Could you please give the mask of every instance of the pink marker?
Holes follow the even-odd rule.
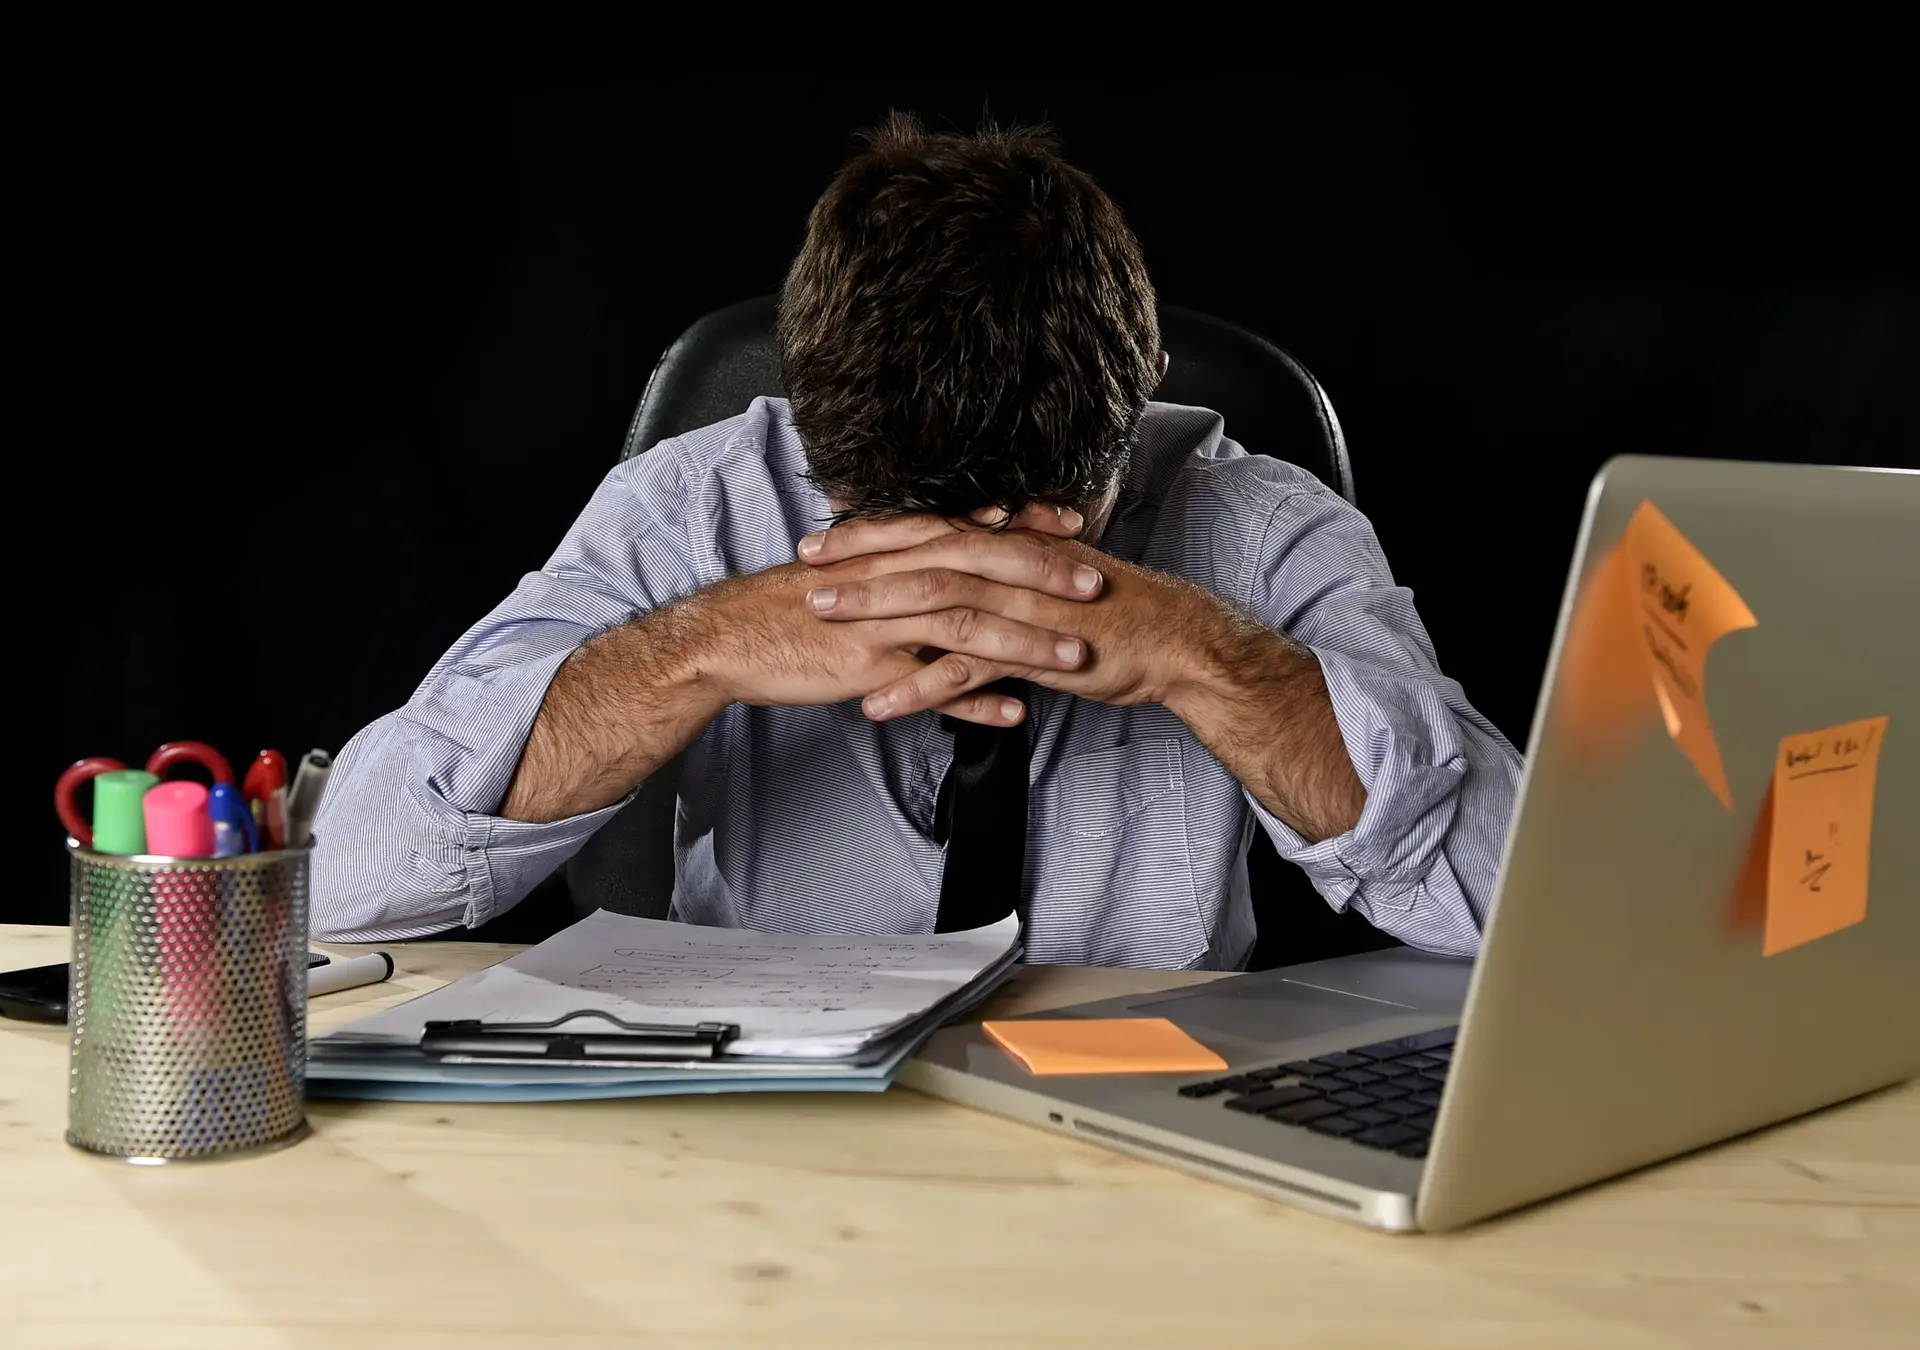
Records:
[[[147,834],[146,851],[149,855],[179,858],[206,858],[214,856],[215,848],[213,823],[208,812],[209,791],[202,785],[188,779],[160,783],[147,791],[142,800]]]
[[[218,1017],[217,982],[209,976],[210,965],[219,959],[218,880],[206,870],[165,870],[153,877],[153,905],[161,943],[160,962],[169,1020],[181,1030],[211,1025]],[[176,859],[211,859],[215,853],[215,833],[209,809],[209,789],[189,779],[158,783],[142,799],[148,855]]]

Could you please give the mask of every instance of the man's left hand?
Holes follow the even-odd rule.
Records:
[[[1009,675],[1108,704],[1165,703],[1202,670],[1241,626],[1221,600],[1191,583],[1130,564],[1074,540],[1025,529],[968,530],[962,538],[941,530],[930,540],[926,517],[847,521],[824,532],[818,550],[802,555],[808,563],[823,564],[882,554],[891,566],[862,580],[809,591],[809,604],[823,620],[842,621],[891,618],[958,609],[999,616],[1077,638],[1086,644],[1085,660],[1073,670],[1012,667],[956,652],[940,655],[919,671],[873,692],[862,704],[870,719],[889,720],[947,704],[960,695]],[[1011,570],[1008,561],[1038,546],[1057,551],[1067,562],[1099,573],[1099,593],[1092,600],[1067,600],[991,579]]]

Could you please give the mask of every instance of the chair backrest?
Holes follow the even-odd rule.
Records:
[[[1353,476],[1345,441],[1331,402],[1315,377],[1294,356],[1262,337],[1226,320],[1165,304],[1158,311],[1163,345],[1170,355],[1169,371],[1154,397],[1160,401],[1205,407],[1223,414],[1229,435],[1252,450],[1278,455],[1311,472],[1353,502]],[[665,439],[736,416],[757,396],[783,396],[775,335],[776,299],[767,295],[718,309],[695,322],[670,347],[653,370],[623,444],[621,459],[630,458]]]
[[[1225,320],[1166,304],[1159,310],[1162,344],[1169,354],[1169,370],[1154,398],[1161,401],[1206,407],[1224,415],[1227,434],[1254,452],[1270,453],[1308,470],[1352,502],[1353,478],[1344,437],[1329,397],[1305,366],[1273,342]],[[767,295],[715,310],[690,326],[661,357],[650,377],[620,453],[623,461],[671,437],[736,416],[757,396],[783,396],[775,334],[776,299]],[[664,918],[674,882],[673,832],[679,767],[676,761],[656,774],[620,813],[600,829],[565,869],[574,912],[585,915],[599,908]],[[1262,937],[1254,964],[1313,959],[1390,942],[1354,921],[1358,916],[1334,916],[1295,868],[1282,868],[1260,832],[1250,864]]]

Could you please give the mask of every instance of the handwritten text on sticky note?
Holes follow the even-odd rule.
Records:
[[[1732,795],[1707,712],[1706,669],[1709,648],[1728,632],[1757,626],[1757,620],[1734,588],[1651,502],[1642,502],[1629,522],[1624,542],[1635,599],[1635,619],[1655,693],[1670,736],[1726,807],[1733,808]]]
[[[1783,738],[1775,761],[1763,952],[1770,956],[1862,922],[1867,912],[1870,840],[1878,759],[1890,719],[1883,716]]]
[[[1573,752],[1590,757],[1624,746],[1647,716],[1657,709],[1671,738],[1722,803],[1730,810],[1734,804],[1708,712],[1706,667],[1709,649],[1730,631],[1757,626],[1757,620],[1735,589],[1651,502],[1641,502],[1618,543],[1603,556],[1590,573],[1574,609],[1563,660],[1563,726]]]
[[[985,1022],[982,1029],[1035,1075],[1064,1074],[1177,1072],[1226,1069],[1226,1061],[1165,1018],[1133,1018],[1125,1019],[1043,1019]]]

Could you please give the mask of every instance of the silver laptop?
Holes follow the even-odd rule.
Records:
[[[1390,1230],[1448,1230],[1920,1075],[1920,474],[1901,471],[1622,457],[1602,469],[1588,499],[1481,954],[1472,964],[1401,949],[1222,979],[1200,988],[1087,1003],[1033,1017],[1166,1017],[1227,1060],[1227,1073],[1034,1077],[973,1025],[943,1029],[899,1080],[921,1091],[1209,1177],[1326,1215]],[[1652,502],[1738,591],[1758,621],[1711,648],[1706,698],[1734,809],[1726,809],[1655,714],[1599,762],[1567,730],[1581,675],[1566,655],[1575,597],[1644,501]],[[1747,869],[1783,737],[1886,715],[1873,809],[1865,919],[1767,955]]]

